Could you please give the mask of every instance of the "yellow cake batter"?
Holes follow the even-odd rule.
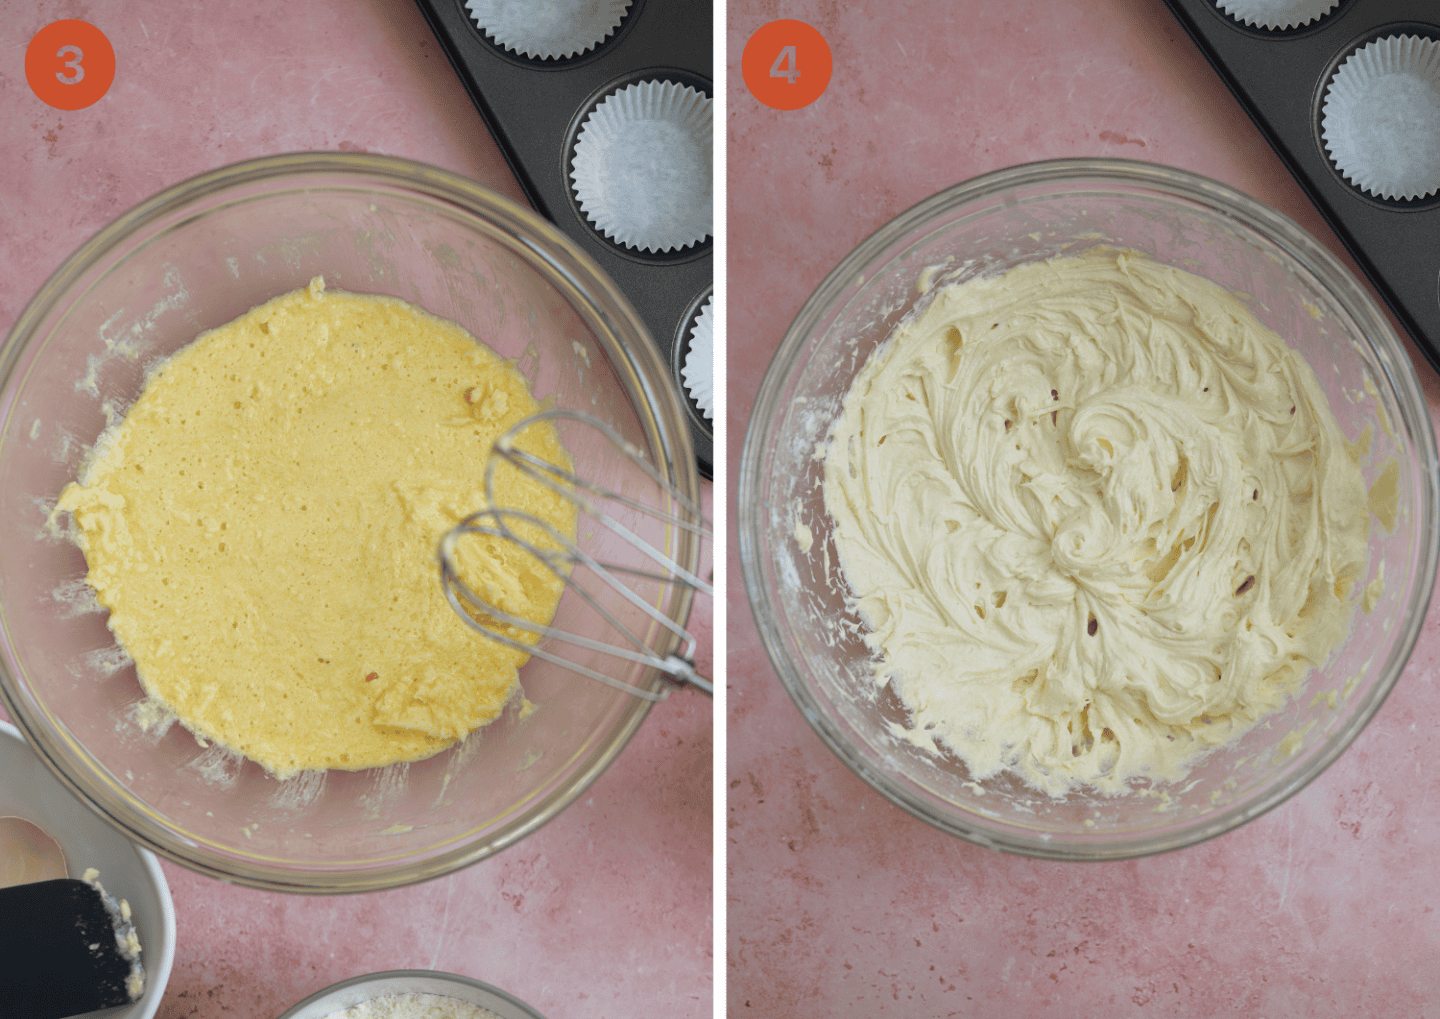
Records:
[[[460,328],[395,299],[330,292],[318,278],[307,289],[284,295],[195,340],[156,370],[121,422],[102,437],[80,477],[63,491],[55,512],[72,511],[97,598],[110,612],[109,627],[135,661],[143,687],[197,734],[242,753],[282,778],[303,769],[362,769],[427,757],[494,719],[518,687],[517,670],[527,656],[478,635],[453,614],[438,583],[435,549],[442,534],[464,515],[484,507],[484,469],[492,442],[504,429],[539,409],[520,373]],[[460,549],[463,580],[511,613],[540,623],[552,618],[562,587],[559,580],[499,540],[469,539]],[[497,473],[497,502],[547,519],[562,533],[574,533],[573,506],[507,467]],[[516,444],[551,462],[570,465],[554,430],[528,428]]]
[[[1003,276],[944,287],[870,358],[848,392],[827,453],[824,495],[843,569],[880,659],[876,683],[892,683],[914,723],[904,736],[932,752],[938,743],[962,758],[977,779],[1008,770],[1056,796],[1080,784],[1118,793],[1132,780],[1175,781],[1206,749],[1234,738],[1281,705],[1310,667],[1321,664],[1346,634],[1366,561],[1367,493],[1360,471],[1309,365],[1235,298],[1208,280],[1110,250],[1015,268]]]

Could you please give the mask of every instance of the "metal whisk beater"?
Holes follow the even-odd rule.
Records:
[[[607,423],[583,412],[553,409],[523,419],[496,439],[485,472],[486,509],[468,515],[445,534],[437,549],[442,586],[449,604],[466,624],[488,637],[554,664],[648,700],[661,701],[676,686],[688,684],[713,696],[713,683],[694,670],[695,638],[625,580],[651,581],[663,588],[677,584],[713,596],[713,587],[620,521],[607,507],[624,508],[667,527],[679,528],[699,540],[713,537],[699,507],[668,483],[650,462]],[[456,547],[463,537],[485,535],[513,543],[575,592],[625,641],[619,645],[514,616],[477,593],[461,579]],[[673,510],[599,485],[516,446],[515,439],[529,427],[564,420],[594,430],[647,476]],[[496,506],[493,476],[498,462],[505,462],[569,501],[584,518],[596,522],[640,554],[648,567],[597,559],[548,522],[528,512]],[[642,689],[559,653],[556,645],[565,645],[654,668],[671,683],[659,693]],[[680,641],[676,649],[661,656],[621,618],[619,609],[654,624]],[[501,628],[509,626],[539,635],[543,642],[534,646],[516,639]],[[521,531],[542,536],[553,548],[522,536]],[[596,579],[600,586],[579,580],[582,573]]]

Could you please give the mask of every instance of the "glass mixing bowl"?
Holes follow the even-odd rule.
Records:
[[[47,514],[110,419],[136,397],[149,368],[197,335],[322,274],[329,288],[399,297],[460,325],[518,366],[540,400],[604,418],[649,459],[676,491],[698,503],[698,482],[683,406],[666,366],[629,303],[577,247],[534,213],[455,174],[396,158],[340,153],[272,156],[207,173],[159,194],[111,224],[68,259],[21,314],[0,355],[0,696],[33,748],[67,786],[134,841],[204,874],[272,890],[346,893],[396,886],[445,874],[513,844],[572,802],[619,753],[646,716],[650,702],[534,658],[520,672],[525,695],[540,709],[522,718],[514,703],[495,722],[430,760],[361,772],[306,772],[283,783],[219,746],[202,747],[181,725],[140,727],[142,688],[84,581],[86,566],[79,548],[47,527]],[[633,463],[595,434],[560,426],[578,470],[614,487],[642,492]],[[640,518],[626,521],[683,565],[695,568],[699,545],[688,535]],[[691,591],[636,582],[641,595],[677,623],[688,617]],[[593,636],[609,636],[604,623],[567,592],[554,625]],[[652,669],[610,662],[602,667],[621,681],[657,693],[665,682]],[[652,625],[641,633],[663,657],[675,640]],[[582,525],[579,543],[592,552],[609,539]]]
[[[922,202],[876,232],[847,256],[807,300],[784,337],[759,390],[742,451],[738,492],[739,552],[746,588],[763,642],[785,688],[827,747],[883,796],[925,821],[978,844],[1044,859],[1113,859],[1179,848],[1232,829],[1295,794],[1335,759],[1373,716],[1402,671],[1420,630],[1436,572],[1437,462],[1431,422],[1411,363],[1398,337],[1364,289],[1333,256],[1289,219],[1222,184],[1179,170],[1126,160],[1064,160],[1014,167],[961,184]],[[1361,467],[1369,483],[1392,461],[1399,469],[1399,518],[1393,534],[1375,523],[1369,536],[1369,580],[1384,570],[1384,595],[1369,614],[1357,611],[1352,632],[1278,713],[1201,761],[1185,782],[1114,797],[1078,792],[1052,799],[1003,774],[977,784],[960,762],[918,749],[891,732],[907,720],[898,699],[878,692],[861,619],[848,603],[823,499],[822,450],[845,393],[866,359],[919,300],[917,280],[934,265],[940,284],[1096,246],[1126,247],[1212,280],[1234,293],[1312,364],[1348,439],[1372,425],[1373,441]]]

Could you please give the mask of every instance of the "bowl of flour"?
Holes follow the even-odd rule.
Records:
[[[279,1019],[545,1019],[538,1012],[502,990],[472,978],[443,972],[422,970],[395,970],[355,977],[323,989],[286,1011]]]

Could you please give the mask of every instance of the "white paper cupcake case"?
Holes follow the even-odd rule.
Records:
[[[1275,30],[1291,29],[1307,25],[1328,14],[1338,6],[1339,0],[1218,0],[1217,7],[1235,20],[1249,26]]]
[[[577,139],[570,176],[576,201],[595,229],[620,244],[651,252],[675,251],[704,240],[712,232],[712,99],[692,88],[671,82],[645,81],[622,89],[605,98],[583,123]]]
[[[466,8],[477,27],[499,46],[532,59],[561,59],[580,55],[599,45],[619,27],[633,0],[467,0]]]
[[[1414,36],[1392,36],[1372,42],[1347,58],[1337,69],[1324,95],[1321,129],[1325,147],[1336,168],[1347,180],[1370,194],[1392,199],[1426,198],[1440,189],[1440,41]]]
[[[705,301],[690,330],[688,350],[681,368],[681,375],[688,394],[702,412],[707,421],[713,420],[714,410],[713,362],[714,358],[713,329],[713,295]]]

